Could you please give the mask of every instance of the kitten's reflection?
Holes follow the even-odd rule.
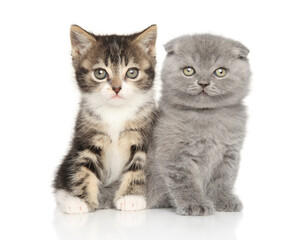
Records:
[[[201,217],[182,216],[178,215],[171,209],[155,209],[151,210],[132,212],[124,212],[113,210],[102,210],[87,214],[71,215],[64,214],[57,210],[55,211],[54,220],[54,224],[60,239],[109,239],[133,239],[145,237],[143,239],[168,239],[195,238],[219,239],[232,240],[236,239],[236,228],[242,217],[242,213],[217,213],[213,216]]]
[[[56,209],[54,216],[54,225],[61,240],[62,239],[77,239],[81,240],[86,239],[88,240],[93,239],[107,238],[120,239],[132,231],[137,231],[134,229],[140,228],[146,222],[146,218],[147,212],[145,211],[130,212],[126,212],[114,210],[100,210],[92,213],[84,214],[65,214],[61,213],[59,209]]]

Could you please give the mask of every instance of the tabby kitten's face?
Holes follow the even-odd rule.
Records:
[[[139,33],[131,35],[116,35],[98,36],[88,32],[78,26],[74,25],[71,28],[71,36],[73,63],[75,69],[77,82],[83,95],[87,97],[92,97],[97,100],[101,104],[120,106],[129,102],[129,100],[141,97],[152,89],[155,71],[154,70],[156,62],[155,57],[155,47],[157,31],[155,24]]]
[[[249,64],[247,59],[248,49],[240,43],[232,40],[216,36],[204,34],[200,35],[185,36],[174,39],[164,46],[168,54],[165,61],[162,73],[163,87],[162,95],[164,100],[173,104],[185,107],[198,108],[215,108],[234,104],[242,100],[247,95],[250,73]]]

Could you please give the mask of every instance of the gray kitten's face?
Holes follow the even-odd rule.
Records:
[[[242,100],[247,95],[250,73],[249,64],[247,59],[248,49],[238,42],[228,39],[211,35],[193,35],[180,37],[173,40],[166,44],[165,48],[168,54],[165,61],[162,73],[163,85],[162,96],[164,100],[179,106],[195,108],[215,108],[234,104]]]

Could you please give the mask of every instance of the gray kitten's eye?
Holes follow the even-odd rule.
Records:
[[[195,69],[192,67],[186,67],[183,69],[183,73],[187,76],[193,76],[191,75],[195,74]]]
[[[94,71],[94,73],[95,77],[99,80],[105,80],[103,79],[107,78],[107,74],[106,70],[105,70],[101,68],[97,69]]]
[[[225,76],[227,72],[228,71],[224,68],[219,68],[215,70],[214,73],[217,77],[221,78]]]
[[[138,76],[139,70],[136,68],[130,68],[126,73],[126,77],[133,79],[134,79]]]

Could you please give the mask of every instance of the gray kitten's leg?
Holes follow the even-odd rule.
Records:
[[[177,210],[177,213],[184,215],[211,215],[214,209],[213,204],[210,200],[206,199],[205,186],[203,183],[202,176],[197,165],[191,159],[188,158],[184,159],[179,159],[179,161],[175,161],[166,166],[167,173],[164,177],[164,179],[173,202]]]
[[[107,186],[100,186],[99,191],[100,192],[98,200],[99,200],[99,208],[102,209],[110,209],[115,208],[113,201],[115,194],[115,193],[118,189],[120,185],[120,182],[121,181],[117,180],[116,181]]]
[[[147,169],[146,173],[147,183],[147,208],[171,208],[172,206],[170,197],[165,184],[164,180],[156,167],[151,167],[150,165]]]
[[[214,201],[215,205],[216,211],[231,212],[237,212],[242,210],[242,204],[238,197],[233,194],[233,189],[235,181],[237,176],[239,165],[239,153],[236,149],[231,149],[226,151],[224,155],[223,160],[215,169],[211,180],[208,186],[208,196]]]

